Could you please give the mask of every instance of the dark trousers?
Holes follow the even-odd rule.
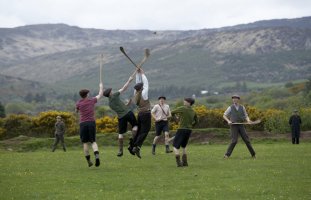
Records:
[[[62,145],[64,150],[66,149],[64,141],[64,137],[65,136],[61,135],[56,134],[55,136],[55,140],[53,145],[52,148],[53,152],[55,150],[57,145],[59,142],[60,141]]]
[[[299,137],[292,137],[292,144],[299,144]]]
[[[232,137],[231,143],[228,148],[227,151],[226,155],[229,157],[232,153],[238,141],[238,135],[240,134],[249,151],[252,156],[255,156],[255,152],[251,144],[248,136],[247,135],[244,125],[231,125],[230,127],[231,135],[231,139]]]
[[[145,112],[143,113],[138,113],[138,128],[137,133],[134,138],[133,141],[133,146],[136,146],[141,147],[149,132],[151,128],[151,113],[149,112]]]

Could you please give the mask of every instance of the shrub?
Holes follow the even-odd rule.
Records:
[[[22,114],[12,114],[5,118],[4,120],[3,127],[5,130],[5,134],[7,138],[15,137],[19,135],[24,135],[31,136],[31,132],[33,127],[32,120],[28,115]]]
[[[113,117],[105,116],[104,117],[97,119],[96,120],[96,126],[97,132],[110,133],[117,132],[118,125],[118,121],[117,117]]]
[[[65,124],[66,128],[65,135],[70,136],[78,134],[78,123],[77,118],[73,113],[56,111],[48,111],[40,113],[39,114],[39,115],[33,119],[34,129],[34,136],[39,136],[43,137],[47,136],[50,137],[54,137],[54,135],[55,127],[54,127],[56,120],[56,116],[61,116]]]
[[[264,124],[264,129],[269,132],[274,133],[286,133],[290,131],[289,129],[288,120],[289,117],[287,113],[284,111],[273,109],[268,109],[264,114],[264,118],[263,122]]]
[[[300,115],[302,122],[301,126],[301,130],[304,131],[311,130],[311,108],[305,108],[300,110]]]

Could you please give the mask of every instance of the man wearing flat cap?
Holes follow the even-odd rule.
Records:
[[[171,116],[171,113],[169,105],[165,103],[166,99],[166,97],[164,96],[159,96],[158,99],[159,103],[155,105],[151,111],[152,117],[153,117],[155,121],[155,125],[156,135],[154,138],[152,146],[152,154],[155,155],[156,145],[158,140],[162,133],[163,131],[165,136],[165,141],[166,153],[170,153],[172,152],[169,148],[169,129],[168,118],[172,117]]]
[[[250,140],[246,132],[245,128],[243,124],[233,124],[236,123],[241,123],[247,121],[247,122],[251,122],[244,106],[239,104],[240,99],[240,95],[235,94],[233,95],[232,96],[232,100],[233,104],[232,105],[228,107],[223,116],[223,117],[227,122],[230,126],[231,138],[231,143],[228,148],[226,154],[225,152],[224,158],[229,158],[231,155],[238,141],[238,135],[240,135],[247,147],[252,157],[252,158],[256,158],[255,156],[255,152],[250,142]]]
[[[151,126],[151,112],[150,110],[151,106],[148,95],[149,87],[148,79],[147,78],[143,70],[139,69],[136,74],[136,84],[134,87],[134,102],[137,106],[138,114],[138,120],[137,118],[138,128],[137,133],[134,138],[130,143],[128,150],[139,158],[141,158],[140,150],[144,141],[146,138],[150,130]]]
[[[119,151],[117,155],[119,157],[123,156],[123,141],[124,139],[123,134],[127,132],[127,127],[128,123],[130,123],[132,128],[132,138],[129,139],[131,140],[136,135],[137,129],[137,122],[136,118],[134,114],[128,106],[121,100],[120,95],[124,92],[125,92],[128,87],[130,83],[133,79],[133,75],[132,75],[121,89],[114,93],[112,92],[112,88],[109,88],[105,90],[103,95],[109,99],[109,107],[117,114],[118,118],[118,129],[119,133],[118,138],[119,147]]]
[[[57,116],[56,118],[55,129],[55,139],[54,143],[52,147],[52,151],[53,153],[56,149],[57,144],[58,144],[60,141],[63,148],[63,151],[67,152],[66,151],[66,147],[64,141],[65,125],[66,124],[62,121],[62,117],[61,116]]]
[[[292,115],[289,120],[289,123],[291,127],[292,140],[292,144],[299,144],[300,132],[300,126],[302,122],[300,117],[298,113],[298,110],[294,110]]]
[[[196,114],[194,110],[193,110],[191,106],[196,102],[193,98],[185,98],[184,101],[184,105],[179,107],[172,111],[173,116],[177,115],[177,116],[179,120],[179,126],[175,136],[173,144],[175,156],[177,167],[186,167],[188,166],[187,153],[186,149],[188,142],[189,139],[191,135],[193,126],[194,126],[198,123],[198,119]],[[182,148],[182,162],[180,159],[180,154],[179,150],[181,146]]]

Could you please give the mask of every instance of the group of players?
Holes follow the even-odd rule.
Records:
[[[103,89],[103,84],[99,83],[99,92],[97,96],[93,97],[89,97],[89,90],[85,89],[79,91],[81,98],[76,104],[76,110],[80,115],[80,138],[83,145],[83,150],[89,167],[93,165],[89,151],[89,144],[91,144],[95,157],[95,166],[99,166],[100,162],[98,146],[96,142],[96,127],[94,111],[95,111],[95,105],[102,96],[108,97],[109,107],[118,115],[118,138],[119,150],[117,156],[123,157],[124,135],[127,131],[127,125],[130,124],[132,128],[132,133],[128,147],[128,151],[133,155],[141,159],[141,148],[151,128],[151,118],[155,118],[156,135],[153,142],[152,150],[152,154],[155,155],[156,144],[162,132],[165,134],[165,139],[166,153],[171,153],[169,146],[170,141],[168,120],[172,116],[178,116],[179,122],[179,127],[173,141],[173,149],[175,154],[176,162],[178,167],[188,166],[186,147],[192,131],[191,130],[194,125],[198,122],[196,113],[194,111],[191,106],[194,104],[195,100],[192,98],[184,98],[184,105],[172,111],[170,110],[169,105],[165,104],[166,97],[161,95],[158,99],[160,104],[156,104],[151,110],[151,106],[148,95],[149,85],[148,80],[143,70],[139,68],[132,74],[122,88],[117,91],[113,91],[112,88]],[[136,75],[136,83],[134,87],[134,97],[126,104],[121,100],[120,95],[126,91],[134,78]],[[128,105],[134,103],[137,107],[138,112],[137,119]],[[181,156],[179,151],[180,147],[183,149]]]

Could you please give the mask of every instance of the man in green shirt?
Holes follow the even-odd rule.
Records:
[[[119,133],[118,137],[119,147],[119,151],[117,155],[119,157],[123,156],[123,143],[124,137],[123,139],[123,134],[127,132],[127,123],[130,123],[132,127],[132,138],[129,140],[132,140],[136,134],[138,128],[137,125],[137,121],[135,116],[128,106],[120,99],[120,94],[122,94],[128,87],[130,83],[133,79],[133,75],[132,75],[121,89],[114,93],[112,92],[112,88],[109,88],[105,90],[103,95],[109,99],[109,107],[114,111],[115,111],[118,117],[118,125]]]
[[[184,106],[179,107],[171,112],[173,116],[178,115],[179,121],[179,127],[175,136],[173,144],[177,167],[184,167],[188,166],[187,157],[186,147],[192,131],[192,127],[196,125],[198,123],[198,119],[196,114],[194,110],[193,110],[191,106],[196,102],[193,98],[185,98],[184,101]],[[182,163],[180,159],[180,154],[179,150],[181,146],[183,150],[182,157]]]

